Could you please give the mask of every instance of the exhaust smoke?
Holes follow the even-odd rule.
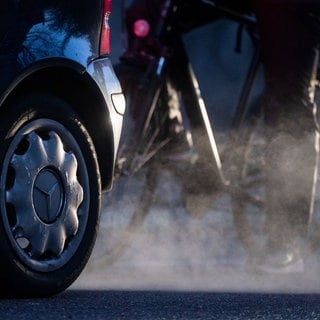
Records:
[[[248,255],[241,242],[235,228],[231,205],[230,196],[226,194],[219,194],[213,197],[211,205],[206,202],[206,208],[198,208],[203,212],[207,210],[207,214],[191,215],[185,209],[181,195],[181,184],[179,179],[169,170],[164,169],[159,171],[157,185],[152,206],[137,232],[129,236],[130,242],[117,258],[110,261],[103,256],[108,240],[108,231],[107,218],[114,209],[119,207],[119,203],[108,208],[108,202],[105,198],[99,235],[95,249],[87,268],[78,281],[74,284],[74,288],[118,290],[170,290],[205,291],[268,292],[295,292],[299,293],[318,292],[320,287],[318,274],[319,256],[319,251],[310,254],[305,262],[305,270],[303,274],[281,275],[275,275],[257,274],[248,268]]]

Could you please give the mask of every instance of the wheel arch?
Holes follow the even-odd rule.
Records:
[[[37,69],[20,78],[6,95],[1,104],[0,113],[2,108],[9,104],[11,100],[32,92],[42,92],[49,93],[61,98],[67,102],[81,118],[93,141],[96,150],[101,177],[102,188],[107,189],[111,187],[114,165],[114,145],[112,125],[109,111],[102,93],[92,78],[83,69],[67,66],[50,66],[52,65]]]

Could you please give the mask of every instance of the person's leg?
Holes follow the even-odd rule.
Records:
[[[269,218],[270,248],[276,251],[284,252],[277,262],[280,266],[292,262],[296,258],[293,254],[296,248],[296,239],[305,236],[313,202],[312,196],[314,188],[314,175],[317,161],[315,108],[311,93],[313,89],[314,64],[316,56],[315,43],[312,33],[304,23],[302,12],[298,6],[289,1],[254,1],[255,10],[260,26],[262,41],[266,83],[266,89],[264,100],[267,142],[266,155],[267,193],[266,209]]]

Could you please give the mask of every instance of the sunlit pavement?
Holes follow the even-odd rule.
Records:
[[[228,196],[224,195],[219,196],[214,202],[211,210],[205,216],[196,218],[190,217],[181,205],[178,183],[172,178],[168,172],[164,172],[160,182],[156,200],[142,228],[126,251],[113,264],[106,264],[103,259],[91,259],[86,269],[72,287],[74,289],[135,290],[162,290],[252,292],[316,293],[320,293],[320,281],[319,277],[320,265],[319,252],[310,257],[305,263],[305,272],[301,274],[278,276],[255,274],[249,272],[246,266],[246,253],[239,242],[234,226]],[[108,209],[104,208],[102,215],[102,224],[93,257],[102,252],[104,241],[107,241],[107,235],[103,233],[103,226],[104,216],[108,214]]]

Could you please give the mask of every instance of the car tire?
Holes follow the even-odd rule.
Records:
[[[67,102],[50,94],[32,94],[12,101],[4,107],[0,119],[0,156],[1,164],[0,197],[0,296],[17,296],[21,297],[42,296],[49,296],[63,291],[77,279],[89,259],[96,238],[99,222],[101,195],[100,175],[95,150],[90,137],[82,122]]]

